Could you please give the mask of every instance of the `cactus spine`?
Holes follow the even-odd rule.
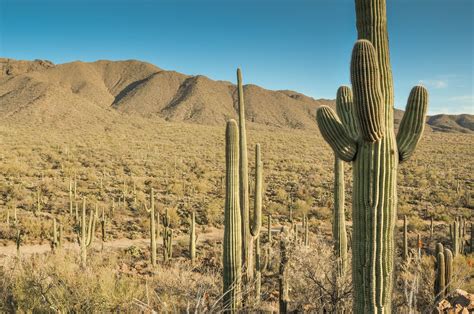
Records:
[[[156,231],[155,218],[156,218],[155,214],[154,195],[154,190],[152,187],[150,190],[150,206],[149,210],[145,202],[145,207],[146,211],[150,214],[149,220],[150,218],[150,254],[152,268],[156,266],[157,255],[156,236],[157,232]],[[115,207],[113,203],[113,208]]]
[[[242,234],[242,263],[244,271],[244,280],[246,284],[253,280],[253,260],[252,256],[253,250],[253,238],[250,233],[249,210],[249,188],[248,169],[247,146],[247,142],[245,122],[245,109],[244,98],[241,69],[237,68],[237,75],[238,100],[239,114],[239,188],[240,198],[241,220],[242,226],[241,230]]]
[[[239,137],[237,127],[237,123],[233,120],[227,121],[226,134],[226,192],[224,216],[223,270],[223,277],[224,307],[231,312],[238,312],[241,305],[241,288],[242,266],[242,226],[240,205],[239,180]]]
[[[356,21],[359,39],[354,46],[351,63],[351,78],[354,94],[354,104],[360,135],[355,141],[348,133],[334,112],[329,107],[321,107],[317,113],[318,124],[323,136],[340,158],[353,164],[353,234],[352,238],[353,256],[352,263],[354,287],[364,287],[364,289],[355,289],[353,307],[354,313],[391,313],[391,302],[393,286],[394,240],[394,232],[396,213],[396,174],[399,161],[404,161],[411,156],[423,132],[428,96],[426,89],[420,86],[414,87],[410,94],[405,114],[401,122],[399,131],[395,139],[393,115],[393,82],[390,64],[385,0],[356,0]]]
[[[190,242],[189,247],[191,263],[193,264],[195,263],[196,253],[196,242],[195,223],[195,213],[193,210],[191,213],[190,236]]]
[[[80,249],[81,267],[84,268],[86,267],[87,257],[87,250],[91,245],[93,241],[96,219],[96,215],[94,211],[95,210],[91,210],[90,215],[88,226],[86,226],[87,215],[86,212],[86,199],[84,196],[83,200],[81,220],[80,227],[80,235],[79,239]]]

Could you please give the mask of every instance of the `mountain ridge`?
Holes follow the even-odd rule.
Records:
[[[209,125],[223,124],[228,119],[237,117],[237,98],[235,85],[230,82],[214,80],[202,75],[188,75],[173,71],[164,70],[152,64],[136,60],[113,61],[101,60],[90,62],[76,61],[57,65],[47,60],[39,60],[29,61],[0,58],[0,118],[13,119],[18,122],[27,121],[33,123],[50,123],[59,127],[72,123],[98,123],[120,115],[136,115],[168,121],[194,123]],[[316,99],[298,92],[289,90],[269,90],[253,84],[246,84],[244,88],[246,107],[246,114],[249,121],[259,124],[276,127],[298,129],[317,129],[315,118],[316,109],[323,105],[335,107],[334,100]],[[433,131],[474,133],[474,115],[436,115],[427,118],[427,123]],[[395,108],[395,124],[401,120],[403,112]]]

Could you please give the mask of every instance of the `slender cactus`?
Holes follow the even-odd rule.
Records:
[[[306,214],[305,213],[303,221],[304,237],[304,246],[309,246],[309,229],[308,218]]]
[[[399,132],[395,138],[393,112],[393,82],[390,63],[385,0],[356,0],[356,21],[359,39],[354,46],[351,63],[351,75],[357,124],[360,130],[357,140],[350,136],[331,108],[323,106],[317,112],[318,125],[324,138],[341,159],[353,163],[353,225],[352,246],[353,250],[352,267],[354,287],[365,287],[354,291],[353,313],[390,313],[393,287],[394,261],[394,230],[396,219],[396,175],[399,162],[407,160],[413,153],[423,133],[425,116],[428,100],[428,94],[425,88],[418,86],[414,87],[410,94],[405,114],[400,124]]]
[[[101,231],[102,241],[101,246],[102,252],[104,248],[104,244],[106,241],[107,217],[106,217],[104,208],[102,206],[102,212],[100,222],[101,227]]]
[[[272,218],[271,214],[268,214],[267,222],[268,242],[271,243],[272,241]]]
[[[152,187],[150,190],[150,206],[149,210],[145,202],[144,206],[145,206],[146,211],[150,214],[149,220],[150,218],[150,253],[151,263],[152,267],[156,267],[157,254],[156,237],[157,232],[156,231],[155,219],[156,219],[155,213],[154,198],[154,190]],[[114,203],[113,205],[112,209],[113,207],[114,209]]]
[[[436,272],[435,287],[435,291],[436,299],[438,302],[444,299],[445,295],[446,281],[446,276],[445,257],[443,252],[439,252],[437,255],[437,264],[436,262],[437,267]]]
[[[22,241],[22,238],[23,234],[20,229],[17,229],[16,237],[15,241],[16,245],[17,258],[20,258],[20,249]]]
[[[242,226],[240,205],[239,180],[239,137],[237,129],[237,123],[233,120],[227,121],[226,134],[226,189],[224,227],[223,260],[223,277],[224,307],[227,311],[237,313],[241,305],[241,288],[242,266]]]
[[[406,262],[408,259],[408,236],[407,225],[408,225],[407,221],[407,217],[408,216],[404,215],[403,234],[403,260]]]
[[[432,216],[430,219],[430,239],[434,238],[433,237],[434,231],[434,221]]]
[[[452,285],[453,264],[453,255],[450,249],[445,248],[444,250],[445,264],[445,276],[446,294],[448,294],[449,295],[452,289],[451,285]]]
[[[163,218],[163,247],[164,261],[166,262],[170,261],[172,257],[173,247],[173,241],[172,243],[173,235],[173,231],[171,228],[171,226],[168,213],[168,209],[166,209]]]
[[[91,210],[89,220],[88,226],[86,226],[86,221],[87,217],[86,210],[86,199],[84,196],[83,200],[81,220],[80,226],[80,230],[79,241],[80,247],[81,267],[84,268],[86,267],[87,259],[87,248],[89,248],[93,242],[94,236],[95,227],[96,219],[96,214],[94,210]]]
[[[190,233],[190,237],[189,241],[190,241],[189,245],[189,249],[191,262],[193,264],[195,263],[196,255],[196,241],[195,222],[195,213],[193,210],[191,213]]]
[[[56,250],[59,246],[58,231],[58,230],[56,218],[53,218],[53,224],[52,229],[53,229],[51,241],[51,249],[54,254]]]
[[[71,217],[73,214],[73,190],[72,192],[73,187],[73,183],[71,178],[70,177],[69,184],[69,210]]]
[[[280,243],[280,255],[279,278],[279,312],[283,314],[288,312],[289,295],[288,278],[288,264],[289,260],[288,247],[288,241],[285,228],[282,228]]]
[[[252,264],[253,260],[252,256],[253,250],[253,238],[250,234],[249,209],[249,188],[248,169],[247,146],[247,142],[245,122],[245,108],[241,69],[237,68],[237,75],[238,100],[239,114],[239,186],[241,217],[242,229],[241,227],[242,237],[242,264],[244,271],[243,277],[245,285],[253,280],[253,269]]]

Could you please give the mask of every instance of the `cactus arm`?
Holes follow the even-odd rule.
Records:
[[[345,128],[333,110],[326,106],[323,106],[318,109],[316,118],[318,123],[319,128],[323,137],[328,143],[334,151],[338,157],[345,161],[350,162],[355,158],[357,151],[357,144],[355,140],[350,137]]]
[[[425,118],[428,105],[428,92],[423,86],[415,86],[411,91],[408,100],[405,113],[402,119],[397,136],[397,143],[399,154],[399,161],[401,162],[407,160],[413,153],[422,135],[425,124]]]
[[[358,138],[359,134],[357,123],[354,110],[353,101],[353,96],[351,88],[347,86],[340,86],[337,92],[336,101],[336,110],[337,114],[345,128],[348,134],[351,138],[355,140]]]
[[[357,41],[353,49],[351,63],[351,80],[353,88],[355,109],[362,136],[365,141],[372,142],[380,140],[385,134],[385,125],[383,94],[380,85],[380,73],[377,59],[377,55],[374,47],[370,41],[362,39]]]
[[[261,157],[260,144],[256,144],[255,153],[255,186],[254,209],[254,214],[251,229],[250,229],[252,237],[257,237],[259,234],[261,226],[261,220],[262,198],[262,164]]]

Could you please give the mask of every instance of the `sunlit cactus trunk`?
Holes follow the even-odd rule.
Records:
[[[87,248],[92,244],[94,236],[95,225],[96,221],[96,215],[93,209],[92,211],[91,209],[89,221],[88,225],[86,225],[87,221],[86,206],[86,198],[83,198],[82,215],[81,214],[80,232],[79,241],[80,247],[80,251],[81,267],[84,268],[86,267],[87,259]]]
[[[150,222],[150,255],[151,263],[152,267],[155,267],[157,263],[156,264],[157,259],[157,255],[156,236],[157,238],[156,223],[155,209],[154,200],[154,190],[152,187],[150,190],[150,206],[149,210],[145,202],[145,208],[148,213],[149,213],[150,217],[149,216]],[[113,207],[114,209],[114,204]]]
[[[190,239],[189,247],[191,263],[193,264],[195,263],[196,253],[196,241],[195,222],[195,213],[193,210],[191,214],[190,233]]]
[[[233,120],[227,121],[226,136],[226,191],[224,215],[224,232],[223,255],[223,290],[224,296],[223,300],[225,309],[230,312],[237,312],[241,306],[241,288],[242,266],[242,228],[240,204],[239,181],[239,136],[236,122]]]
[[[354,140],[348,133],[334,112],[329,107],[323,107],[318,110],[317,119],[322,135],[341,159],[353,162],[353,202],[352,271],[354,291],[353,312],[358,313],[390,313],[393,287],[394,237],[397,198],[396,189],[396,176],[399,161],[403,161],[410,157],[422,135],[428,100],[427,90],[420,86],[414,87],[410,94],[405,114],[401,122],[399,133],[395,137],[393,115],[393,82],[389,55],[385,0],[355,0],[358,38],[352,53],[351,68],[351,76],[357,124],[360,130],[358,138]]]

